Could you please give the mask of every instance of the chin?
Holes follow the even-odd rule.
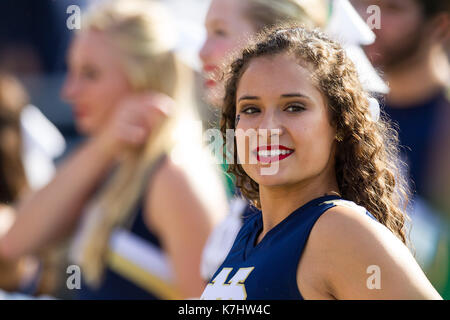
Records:
[[[262,174],[261,169],[263,168],[259,168],[254,171],[250,177],[261,186],[272,187],[280,186],[285,185],[292,183],[293,174],[289,174],[286,172],[281,172],[281,170],[279,167],[277,172],[275,174],[270,168],[266,168],[265,174]]]
[[[86,121],[77,121],[76,124],[76,128],[78,133],[82,135],[89,136],[93,134],[93,126],[91,125]]]

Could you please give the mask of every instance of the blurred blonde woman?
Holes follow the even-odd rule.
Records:
[[[9,232],[0,242],[0,259],[14,260],[22,255],[36,251],[65,236],[78,227],[69,255],[73,263],[81,267],[82,282],[79,299],[168,299],[198,297],[205,284],[200,276],[200,259],[202,249],[211,230],[226,209],[226,199],[220,181],[201,145],[201,139],[190,134],[189,126],[196,119],[190,108],[189,72],[177,59],[173,51],[174,39],[169,18],[163,7],[155,1],[133,0],[115,0],[99,3],[83,16],[82,29],[73,42],[68,56],[69,72],[62,95],[72,103],[78,129],[91,138],[62,165],[52,182],[21,204],[19,217]]]

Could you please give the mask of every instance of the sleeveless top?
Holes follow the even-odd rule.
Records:
[[[153,300],[160,299],[176,299],[178,296],[173,284],[173,275],[172,268],[157,236],[147,228],[144,219],[144,200],[142,195],[136,208],[129,217],[128,221],[122,227],[114,229],[110,237],[105,269],[102,281],[98,288],[92,288],[82,279],[77,299],[92,299],[96,300],[109,299],[135,299],[140,300],[149,299]],[[163,155],[148,172],[148,182],[167,157]]]
[[[251,205],[241,197],[235,196],[229,203],[230,209],[227,215],[212,231],[203,249],[201,263],[201,275],[204,280],[207,281],[212,277],[218,268],[224,261],[233,245],[235,239],[246,219],[260,210]]]
[[[337,196],[331,195],[317,198],[312,200],[296,210],[269,231],[259,243],[255,245],[257,237],[263,226],[261,213],[257,212],[247,219],[238,234],[232,248],[225,260],[213,276],[202,294],[201,299],[206,300],[218,299],[225,300],[231,299],[236,300],[280,300],[303,299],[297,285],[297,268],[303,251],[313,226],[323,213],[335,206],[340,205],[352,207],[376,220],[366,209],[350,201],[344,200]]]

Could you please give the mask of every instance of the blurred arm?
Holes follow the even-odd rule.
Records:
[[[15,222],[6,235],[0,239],[0,257],[6,260],[15,260],[23,255],[32,253],[56,239],[68,233],[82,213],[82,208],[98,184],[105,175],[113,162],[114,156],[113,148],[101,134],[87,142],[60,167],[52,181],[42,189],[31,194],[18,205]]]
[[[82,213],[82,209],[95,190],[111,168],[117,156],[127,148],[140,146],[146,142],[152,128],[168,117],[173,107],[174,103],[172,99],[163,94],[147,92],[126,97],[120,102],[115,113],[101,131],[87,142],[60,167],[52,181],[44,188],[32,194],[18,205],[16,222],[5,236],[0,238],[0,259],[13,260],[23,255],[32,253],[65,235],[72,229]]]

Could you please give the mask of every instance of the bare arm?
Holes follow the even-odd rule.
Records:
[[[200,297],[205,285],[200,273],[200,264],[202,252],[207,239],[214,225],[214,210],[220,210],[226,207],[226,203],[216,203],[216,209],[211,208],[202,200],[203,195],[195,189],[182,169],[178,168],[169,160],[168,164],[164,165],[155,177],[154,182],[149,190],[147,212],[147,220],[149,227],[156,231],[161,238],[164,248],[171,260],[174,269],[176,284],[184,298]],[[220,196],[217,201],[220,202]]]
[[[363,299],[442,299],[426,277],[407,247],[386,228],[365,215],[345,207],[336,207],[329,210],[319,219],[314,227],[304,253],[308,261],[301,261],[299,266],[298,283],[300,289],[312,294],[310,298]],[[317,279],[315,289],[311,290],[312,286],[308,286],[305,274],[301,275],[302,271],[309,271],[313,275],[309,278]],[[314,261],[315,268],[312,268],[310,261]]]
[[[18,205],[16,221],[7,234],[0,238],[0,259],[9,260],[14,260],[24,255],[33,253],[68,233],[73,227],[82,213],[82,209],[98,185],[104,178],[119,153],[124,151],[125,147],[142,145],[145,141],[152,126],[163,119],[169,114],[173,101],[164,95],[147,93],[129,97],[123,100],[114,114],[99,134],[89,140],[59,168],[53,180],[44,188],[32,194]]]
[[[0,241],[0,255],[6,260],[14,260],[26,254],[32,253],[67,233],[78,219],[86,202],[98,184],[104,177],[114,159],[113,153],[109,151],[102,137],[97,137],[87,142],[60,167],[52,181],[42,189],[30,195],[17,206],[16,221],[9,231]]]

